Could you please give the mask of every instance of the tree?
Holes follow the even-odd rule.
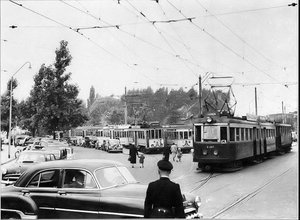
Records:
[[[34,77],[34,86],[30,93],[31,97],[27,106],[34,106],[34,114],[32,118],[31,126],[37,128],[37,133],[46,132],[50,135],[53,131],[60,130],[67,130],[81,125],[88,119],[86,114],[84,112],[84,108],[83,101],[77,98],[79,91],[77,86],[68,83],[72,73],[65,73],[66,68],[70,65],[72,58],[67,47],[68,43],[67,41],[60,41],[60,48],[56,49],[56,58],[53,66],[51,65],[47,67],[43,64],[38,72]]]
[[[7,89],[3,95],[1,97],[1,130],[5,130],[9,135],[9,120],[10,102],[10,93],[11,91],[10,87],[12,83],[12,92],[18,85],[18,83],[17,79],[13,78],[13,79],[10,79],[7,84]],[[12,128],[15,126],[16,122],[17,108],[18,102],[12,97],[12,117],[11,126]]]

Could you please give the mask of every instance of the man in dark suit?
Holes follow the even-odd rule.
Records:
[[[144,218],[185,218],[184,210],[183,205],[183,199],[180,188],[179,184],[173,183],[169,178],[169,176],[173,167],[172,163],[166,160],[161,160],[157,163],[158,167],[158,171],[160,179],[153,182],[149,183],[146,195],[144,206]]]

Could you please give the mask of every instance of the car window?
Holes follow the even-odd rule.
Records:
[[[66,169],[65,172],[63,184],[63,188],[97,188],[96,184],[90,173],[87,172],[83,170],[73,169]]]
[[[59,170],[47,170],[49,171],[44,171],[35,175],[33,179],[31,180],[27,186],[28,187],[50,187],[48,188],[58,187],[59,175]]]
[[[100,169],[96,171],[96,176],[101,186],[101,187],[105,188],[123,184],[127,183],[126,179],[123,176],[117,168],[118,167],[110,167],[106,168]]]

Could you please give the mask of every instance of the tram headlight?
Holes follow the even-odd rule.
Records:
[[[207,150],[203,150],[203,155],[207,155],[208,151],[207,153]]]
[[[209,124],[210,123],[213,121],[211,117],[207,117],[206,120]]]
[[[218,150],[214,150],[214,152],[213,152],[216,157],[219,153]]]

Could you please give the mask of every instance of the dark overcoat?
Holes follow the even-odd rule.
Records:
[[[131,164],[135,164],[136,162],[136,157],[138,154],[137,148],[133,145],[131,145],[129,150],[129,154],[130,158],[129,160]]]
[[[146,195],[144,206],[144,218],[158,218],[162,217],[173,218],[185,218],[184,210],[183,205],[183,200],[179,184],[172,182],[169,178],[165,177],[161,177],[159,180],[149,183]],[[172,214],[166,216],[161,216],[157,215],[157,210],[161,208],[167,210]]]

